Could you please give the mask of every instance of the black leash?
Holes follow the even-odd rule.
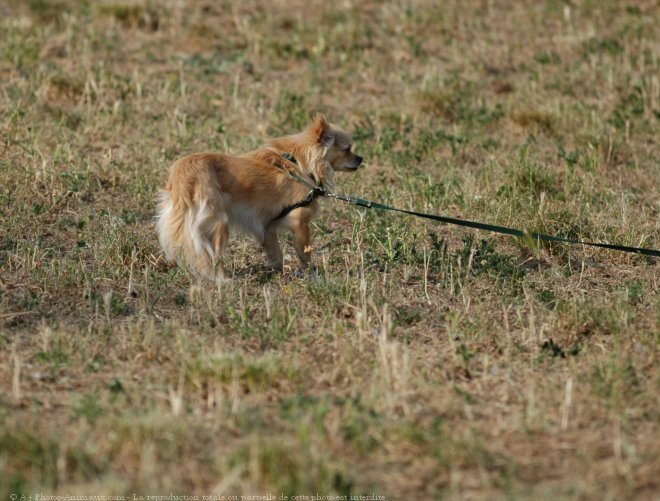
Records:
[[[512,236],[526,238],[535,240],[538,244],[539,241],[550,241],[585,245],[603,248],[625,252],[641,254],[656,257],[660,257],[660,250],[645,248],[625,246],[616,244],[602,243],[579,240],[533,232],[528,232],[517,229],[467,220],[438,215],[434,215],[401,209],[362,199],[330,193],[325,193],[324,196],[333,198],[344,201],[350,204],[367,208],[372,208],[393,211],[408,214],[418,217],[455,225],[474,228],[478,229]]]
[[[454,225],[468,227],[491,232],[534,240],[537,244],[541,241],[561,242],[571,244],[577,244],[603,248],[624,252],[640,254],[655,257],[660,257],[660,250],[647,248],[626,246],[615,244],[585,241],[533,232],[528,232],[518,229],[461,219],[438,215],[429,214],[397,208],[359,198],[332,193],[321,187],[312,185],[309,181],[291,172],[285,172],[292,179],[310,188],[310,192],[306,198],[297,203],[285,208],[278,218],[283,217],[294,209],[307,205],[319,196],[323,196],[336,199],[353,205],[371,209],[377,209],[397,212]],[[296,164],[295,159],[288,153],[281,156]]]

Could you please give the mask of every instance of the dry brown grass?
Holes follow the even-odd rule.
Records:
[[[540,249],[500,237],[327,203],[314,231],[322,281],[264,274],[252,242],[238,237],[230,244],[232,281],[218,289],[162,264],[153,226],[154,197],[173,158],[199,150],[243,152],[273,135],[297,130],[316,109],[355,132],[356,148],[367,164],[357,176],[338,178],[341,191],[409,208],[629,245],[659,246],[659,12],[654,2],[506,2],[322,2],[102,1],[0,0],[0,480],[0,494],[111,495],[365,494],[376,491],[388,499],[652,499],[660,488],[658,332],[660,324],[657,260],[593,249],[554,245]]]

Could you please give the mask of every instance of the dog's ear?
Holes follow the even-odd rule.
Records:
[[[316,139],[323,147],[328,148],[332,146],[335,140],[335,136],[330,125],[325,117],[322,113],[317,113],[312,122],[312,130]]]

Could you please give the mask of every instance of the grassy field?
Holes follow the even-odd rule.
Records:
[[[658,259],[578,246],[551,245],[536,248],[515,239],[327,202],[313,228],[320,281],[297,278],[291,240],[285,237],[285,272],[274,276],[265,272],[265,258],[250,239],[236,235],[230,244],[229,281],[220,287],[198,282],[183,269],[164,266],[154,229],[155,197],[174,158],[203,149],[239,153],[260,145],[270,136],[296,132],[316,109],[354,133],[355,151],[366,158],[358,175],[337,175],[338,191],[410,209],[625,245],[660,248],[660,9],[654,1],[284,1],[0,0],[0,499],[18,495],[120,495],[214,495],[218,500],[243,495],[382,495],[388,500],[459,499],[656,499],[660,488],[660,315]]]

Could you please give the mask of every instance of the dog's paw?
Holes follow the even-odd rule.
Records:
[[[269,263],[266,267],[266,272],[269,273],[282,273],[284,269],[283,264],[281,263]]]
[[[298,278],[306,278],[312,282],[317,283],[322,281],[322,279],[319,275],[317,267],[313,266],[307,268],[299,268],[293,272],[294,276]]]

